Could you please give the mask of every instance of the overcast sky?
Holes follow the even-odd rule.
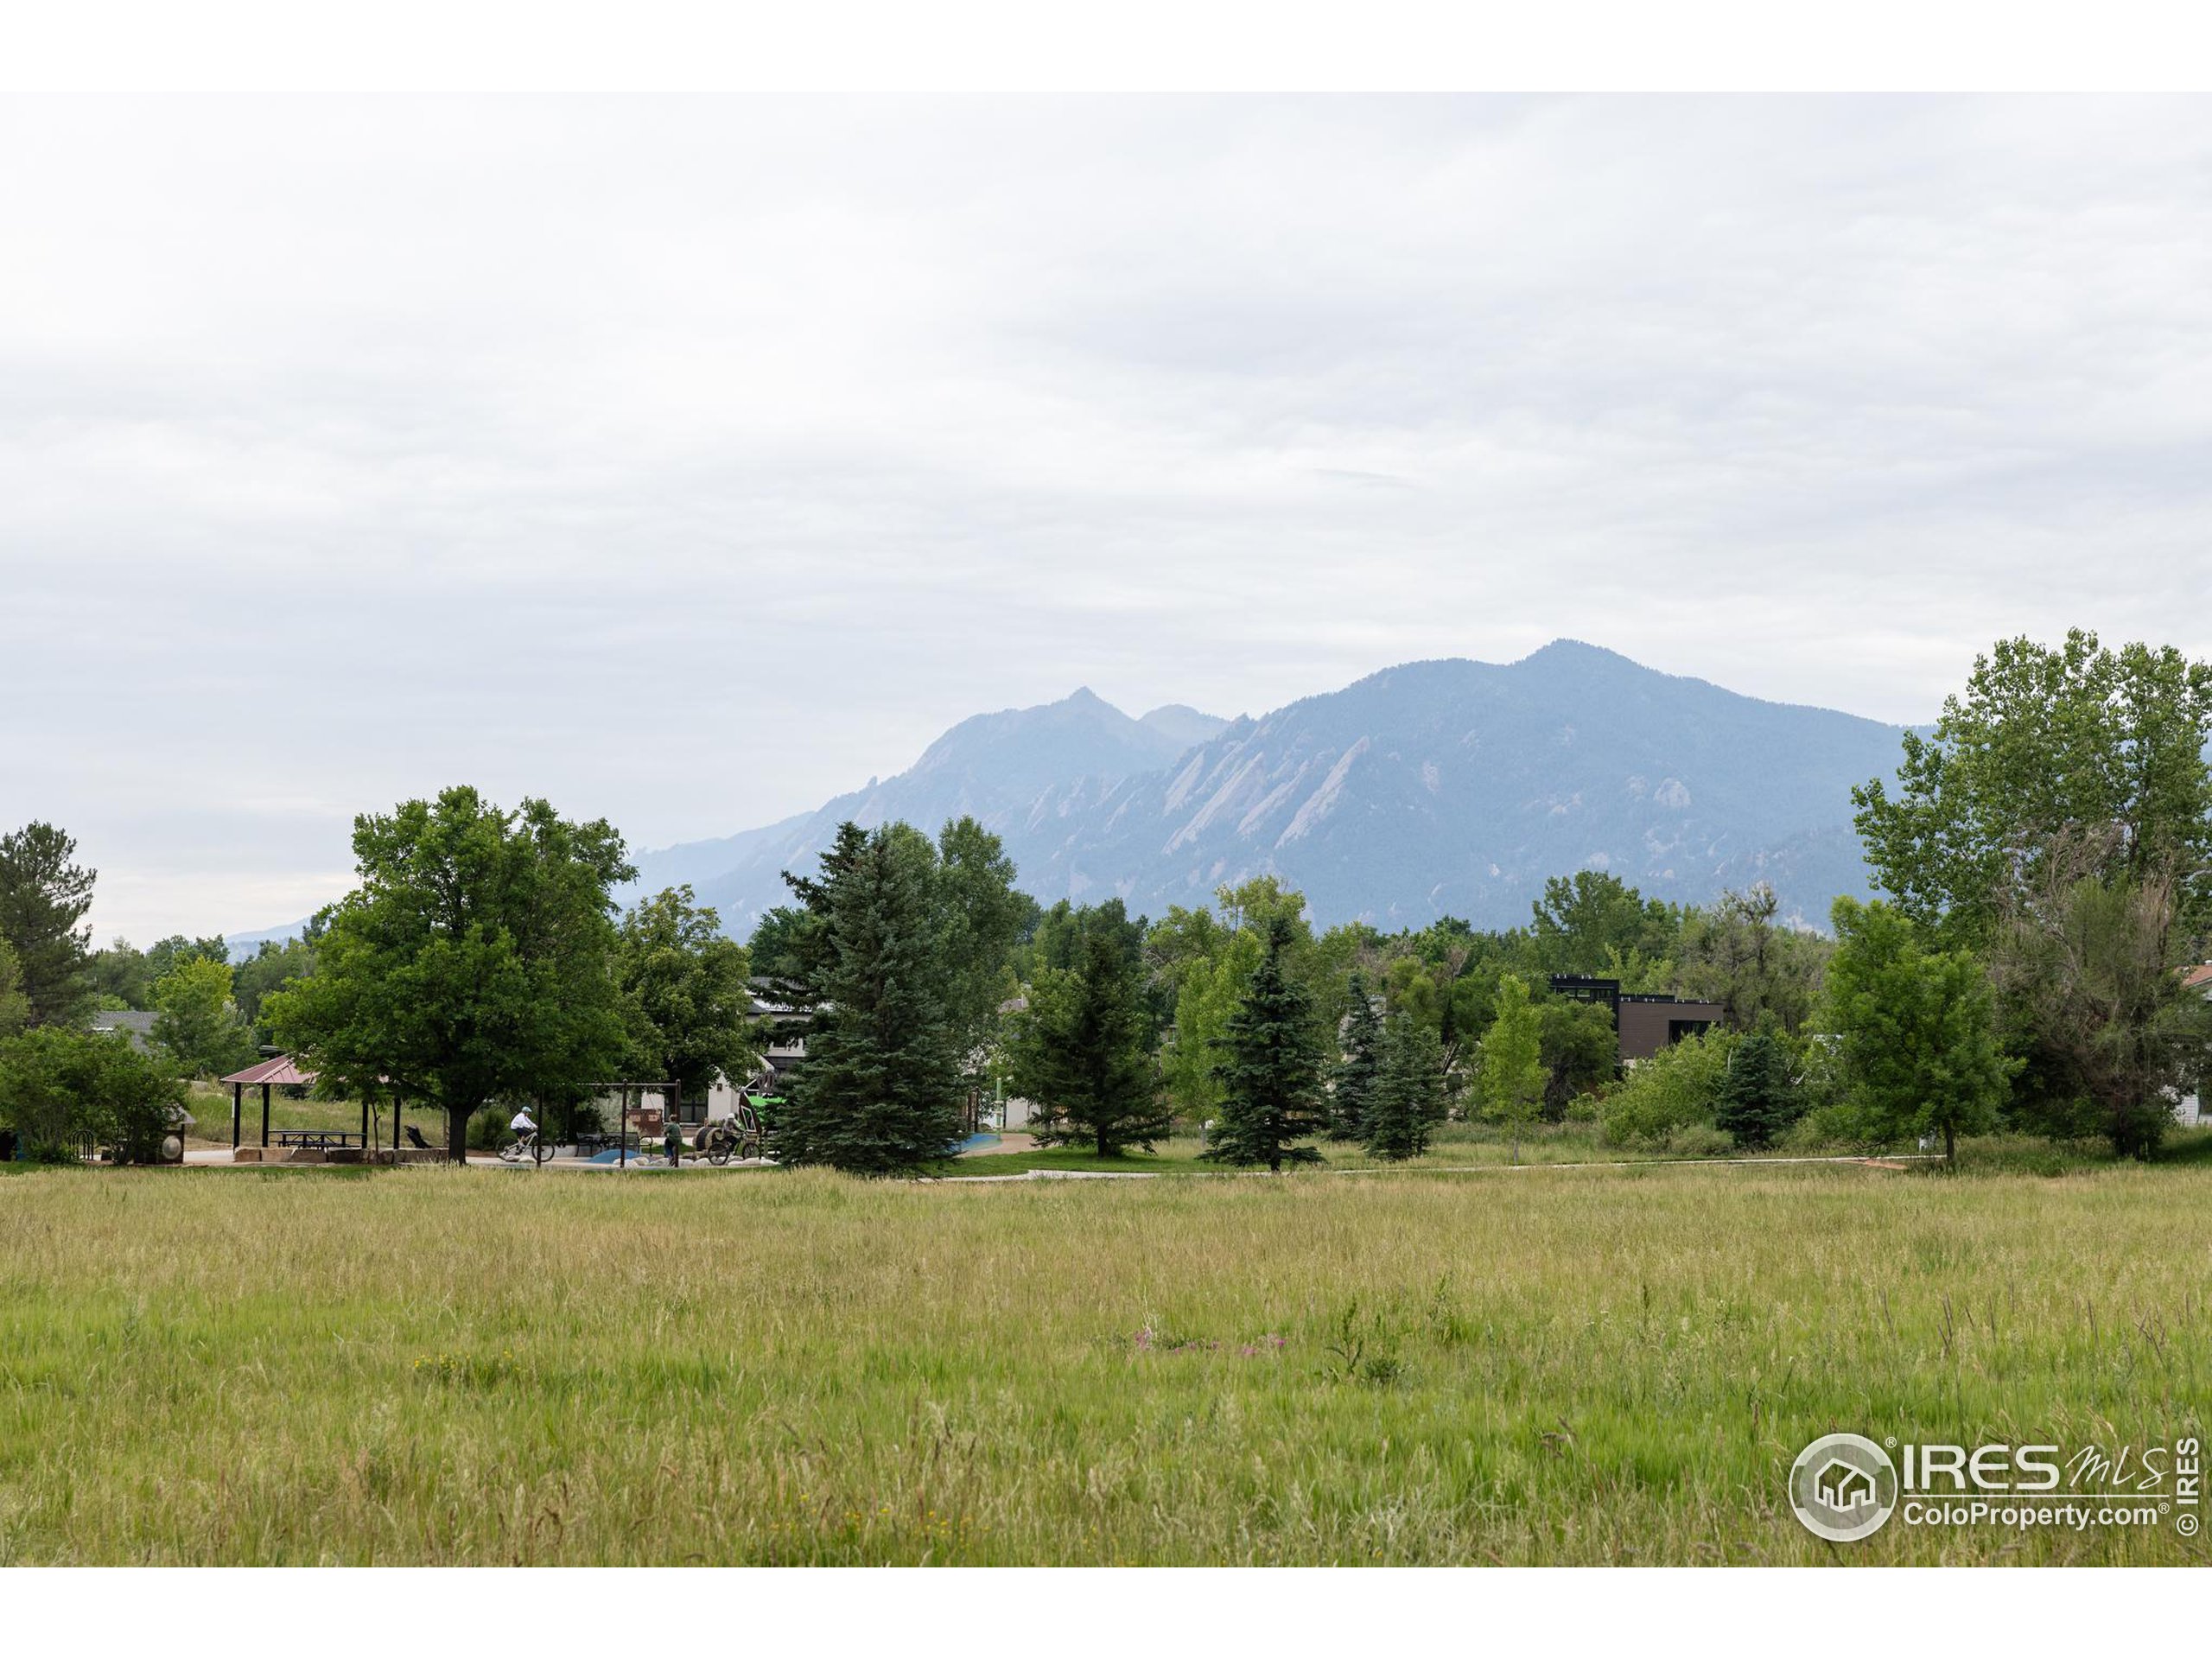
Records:
[[[751,828],[904,766],[953,721],[1089,686],[1135,714],[1164,701],[1254,713],[1412,658],[1512,658],[1564,634],[1755,695],[1923,720],[1993,638],[2083,624],[2212,656],[2212,101],[1296,99],[1293,100],[9,101],[0,111],[0,825],[57,821],[99,869],[99,936],[233,931],[292,920],[347,887],[351,815],[459,780],[614,820],[640,848]]]

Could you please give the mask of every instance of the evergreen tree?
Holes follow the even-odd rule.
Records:
[[[1263,1164],[1277,1173],[1284,1164],[1319,1160],[1319,1150],[1303,1142],[1327,1127],[1321,1084],[1322,1056],[1309,995],[1287,971],[1285,957],[1295,938],[1291,920],[1278,914],[1267,921],[1262,956],[1217,1046],[1222,1057],[1213,1070],[1222,1090],[1218,1120],[1205,1158],[1242,1164]]]
[[[817,879],[791,880],[811,918],[793,939],[794,990],[811,1012],[806,1055],[778,1127],[774,1152],[787,1165],[820,1164],[871,1176],[911,1173],[946,1155],[960,1133],[961,1068],[939,971],[938,922],[925,840],[890,825],[866,834],[849,823],[843,826]]]
[[[1381,1072],[1366,1122],[1365,1141],[1368,1152],[1389,1161],[1417,1157],[1427,1149],[1433,1128],[1443,1117],[1443,1050],[1434,1028],[1401,1012],[1393,1015],[1385,1028]]]
[[[1152,1057],[1153,1016],[1146,1001],[1142,921],[1130,921],[1120,899],[1056,916],[1054,954],[1065,956],[1067,966],[1041,965],[1031,978],[1027,1007],[1013,1022],[1008,1047],[1013,1087],[1039,1106],[1031,1125],[1040,1141],[1049,1144],[1088,1140],[1100,1157],[1116,1156],[1132,1143],[1149,1150],[1172,1127],[1172,1115],[1160,1096]]]
[[[91,906],[96,872],[73,863],[77,843],[67,834],[46,823],[35,822],[0,838],[0,935],[15,952],[18,991],[27,1006],[29,1024],[67,1023],[90,1009],[94,999],[89,963],[90,928],[79,924]]]
[[[1771,1146],[1802,1113],[1802,1096],[1786,1045],[1768,1030],[1761,1029],[1745,1037],[1732,1051],[1717,1093],[1716,1126],[1731,1135],[1738,1147],[1764,1148]]]
[[[1330,1137],[1339,1141],[1366,1139],[1369,1118],[1382,1074],[1383,1061],[1383,1032],[1363,976],[1356,971],[1349,978],[1349,1007],[1342,1039],[1342,1056],[1334,1071],[1330,1114]]]

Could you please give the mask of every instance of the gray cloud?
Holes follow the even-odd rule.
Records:
[[[642,846],[766,823],[905,763],[957,717],[1090,685],[1120,702],[1255,710],[1412,657],[1510,657],[1565,633],[1764,696],[1923,719],[1990,639],[2079,623],[2205,651],[2212,440],[2212,127],[2203,99],[11,100],[0,108],[0,819],[56,818],[102,867],[102,931],[250,926],[296,916],[343,885],[351,813],[460,779],[613,817]]]

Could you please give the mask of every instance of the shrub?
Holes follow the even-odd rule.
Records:
[[[1662,1146],[1675,1129],[1694,1123],[1711,1123],[1716,1106],[1720,1082],[1736,1039],[1729,1033],[1715,1033],[1685,1039],[1632,1065],[1623,1081],[1605,1099],[1601,1109],[1605,1138],[1612,1144]]]
[[[0,1123],[15,1131],[30,1159],[67,1161],[86,1143],[107,1145],[120,1161],[151,1157],[158,1145],[169,1107],[181,1100],[183,1086],[151,1057],[137,1052],[126,1036],[49,1025],[26,1031],[0,1044]]]
[[[1691,1123],[1675,1128],[1665,1137],[1665,1151],[1671,1156],[1687,1158],[1721,1157],[1735,1150],[1736,1141],[1730,1134],[1710,1124]]]

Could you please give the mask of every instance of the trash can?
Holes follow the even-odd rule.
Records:
[[[156,1162],[167,1166],[181,1166],[184,1161],[186,1132],[196,1125],[196,1119],[181,1107],[172,1105],[166,1112],[163,1129],[158,1143]]]

